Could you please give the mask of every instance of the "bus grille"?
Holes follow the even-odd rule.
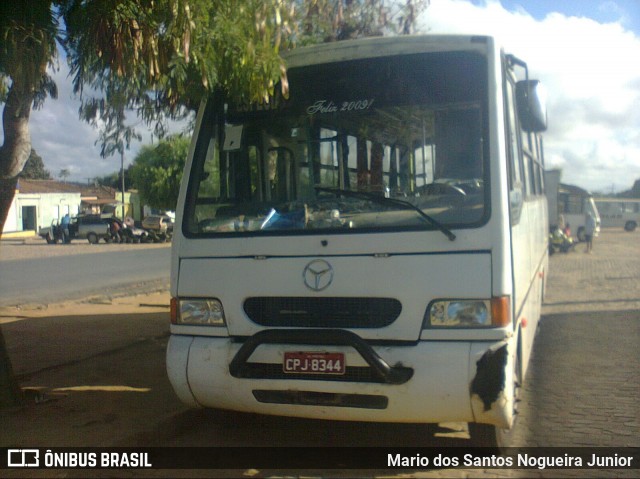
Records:
[[[262,326],[279,327],[339,328],[378,328],[387,326],[394,322],[400,314],[402,307],[398,300],[390,298],[355,298],[333,297],[312,298],[302,297],[255,297],[247,299],[244,303],[244,311],[252,321]]]

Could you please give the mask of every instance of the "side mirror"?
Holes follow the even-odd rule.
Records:
[[[523,80],[516,83],[516,100],[521,127],[526,131],[531,132],[541,132],[547,130],[546,93],[539,80]]]

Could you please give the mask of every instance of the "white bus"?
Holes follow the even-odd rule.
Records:
[[[622,198],[595,198],[595,203],[600,214],[601,222],[601,227],[615,227],[622,228],[630,232],[635,230],[640,222],[640,199]]]
[[[168,375],[178,396],[188,405],[276,415],[355,421],[427,423],[468,422],[471,435],[486,444],[506,444],[514,421],[519,388],[526,373],[540,315],[548,257],[547,205],[544,194],[541,132],[547,127],[539,82],[529,79],[526,63],[502,51],[490,36],[418,36],[356,40],[301,48],[286,55],[289,88],[285,95],[278,84],[268,105],[237,105],[218,95],[205,101],[200,111],[180,193],[174,237],[171,281],[172,321],[167,356]]]
[[[558,227],[569,228],[573,237],[580,241],[585,241],[585,231],[587,215],[591,215],[594,219],[596,226],[594,233],[596,237],[600,233],[601,221],[598,209],[591,193],[583,188],[573,185],[560,183],[561,170],[546,170],[544,174],[545,190],[548,202],[548,212],[550,228],[554,230]]]

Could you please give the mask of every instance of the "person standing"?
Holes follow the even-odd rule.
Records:
[[[587,213],[586,217],[585,226],[585,236],[586,248],[585,253],[591,253],[593,246],[593,239],[595,234],[596,226],[596,221],[591,213]]]
[[[69,229],[70,221],[70,217],[68,213],[63,216],[61,222],[62,236],[62,240],[63,244],[66,244],[70,243],[70,233]]]

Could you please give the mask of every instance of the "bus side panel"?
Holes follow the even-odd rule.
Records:
[[[546,235],[546,201],[543,196],[525,201],[519,224],[512,226],[514,290],[514,309],[516,329],[520,333],[521,342],[521,364],[523,376],[526,374],[540,317],[544,282],[544,278],[547,272],[548,257]]]

